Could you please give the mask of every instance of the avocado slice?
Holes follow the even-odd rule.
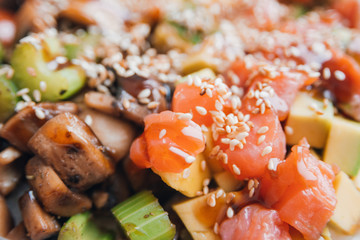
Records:
[[[114,236],[110,233],[100,230],[98,226],[93,222],[92,218],[92,214],[89,212],[85,212],[72,216],[63,226],[59,234],[58,240],[66,240],[70,239],[77,240],[113,240]]]
[[[332,122],[332,126],[329,135],[324,153],[324,161],[331,164],[335,164],[339,166],[342,171],[351,176],[356,176],[359,170],[360,166],[360,123],[342,118],[343,117],[335,117]]]
[[[15,85],[11,80],[7,79],[6,79],[5,75],[1,75],[0,78],[0,123],[4,121],[10,117],[14,111],[18,98],[16,94],[17,89]]]
[[[336,192],[337,200],[337,204],[333,215],[330,220],[330,223],[338,229],[347,234],[352,234],[356,231],[358,224],[360,221],[360,192],[356,188],[351,180],[346,173],[341,171],[336,177],[334,183],[334,187]]]
[[[204,155],[202,153],[197,155],[196,159],[187,170],[183,170],[189,173],[183,172],[179,173],[163,172],[156,171],[155,169],[152,169],[155,173],[159,175],[166,184],[176,190],[188,197],[195,197],[198,192],[202,190],[204,180],[210,178],[211,176],[209,168],[206,165],[204,170],[201,165],[201,161],[205,161]]]
[[[227,171],[221,171],[223,172],[216,173],[214,174],[214,178],[219,187],[223,189],[225,192],[229,192],[238,190],[245,185],[244,182],[239,180],[234,177],[234,175]]]
[[[303,92],[299,92],[297,95],[293,105],[292,106],[289,115],[285,128],[286,136],[286,140],[288,145],[295,145],[305,136],[310,145],[315,148],[324,148],[325,146],[328,135],[331,125],[331,121],[334,116],[334,107],[330,101],[325,108],[324,103],[322,100],[312,97],[309,93]],[[288,132],[287,129],[291,129]],[[318,113],[315,111],[318,110]]]

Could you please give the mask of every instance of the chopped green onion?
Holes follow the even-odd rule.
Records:
[[[126,234],[131,240],[169,240],[174,238],[176,232],[175,227],[170,221],[167,213],[161,206],[151,192],[147,191],[143,191],[135,195],[114,207],[112,210],[113,215],[117,218]]]

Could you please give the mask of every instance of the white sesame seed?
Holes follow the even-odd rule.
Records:
[[[293,128],[289,126],[285,126],[285,133],[288,135],[292,135],[294,132]]]
[[[144,89],[141,91],[140,92],[137,97],[140,99],[143,98],[148,98],[151,94],[151,90],[149,89]]]
[[[329,68],[327,67],[326,66],[323,70],[323,77],[326,81],[327,80],[331,77],[331,72]]]
[[[226,213],[228,218],[232,218],[234,215],[234,209],[233,211],[232,207],[230,207],[228,208]]]
[[[216,100],[215,102],[215,106],[216,110],[221,111],[222,111],[223,107],[223,106],[219,100]]]
[[[8,147],[6,148],[0,152],[0,158],[4,164],[8,164],[10,163],[21,156],[21,152],[16,149],[12,147]]]
[[[31,102],[32,101],[29,95],[25,94],[24,94],[21,96],[24,101],[27,102]]]
[[[194,85],[200,87],[202,83],[202,81],[200,77],[196,76],[195,75],[194,81]]]
[[[248,190],[252,189],[254,187],[255,183],[253,179],[250,179],[248,183]]]
[[[205,194],[205,195],[209,193],[209,189],[208,186],[204,186],[203,189],[203,194]]]
[[[213,96],[211,89],[207,88],[205,92],[210,98]]]
[[[149,109],[153,109],[157,108],[160,104],[159,102],[153,101],[149,103],[148,102],[147,108]]]
[[[213,156],[217,155],[220,149],[220,147],[221,146],[217,145],[215,146],[214,146],[209,155],[212,156]]]
[[[236,139],[232,139],[230,142],[230,146],[229,147],[232,152],[235,148],[235,145],[236,147],[239,143],[240,145],[240,141]]]
[[[28,88],[22,88],[24,89],[20,89],[20,90],[16,92],[16,96],[21,96],[25,94],[29,93],[30,89]]]
[[[265,135],[261,135],[258,139],[257,144],[259,145],[260,144],[265,140],[266,136]]]
[[[142,104],[146,104],[150,103],[150,99],[148,98],[138,98],[138,101]]]
[[[159,139],[163,138],[164,137],[166,133],[166,129],[162,129],[159,134]]]
[[[203,181],[203,186],[208,186],[210,183],[210,179],[209,178],[205,178]]]
[[[231,139],[227,138],[222,138],[221,141],[223,144],[230,144]]]
[[[86,115],[86,116],[84,120],[85,123],[89,126],[91,126],[93,121],[92,117],[90,115]]]
[[[269,127],[267,126],[262,126],[262,127],[258,129],[257,134],[262,134],[266,133],[269,129]]]
[[[183,172],[182,177],[185,179],[189,177],[190,175],[190,168],[186,168]]]
[[[249,196],[250,198],[253,197],[255,192],[255,188],[251,188],[249,192]]]
[[[35,69],[31,67],[28,67],[27,70],[27,72],[30,76],[35,77],[36,77],[37,74],[36,73]]]
[[[240,169],[234,164],[233,163],[232,168],[233,170],[236,175],[240,175],[241,173]]]
[[[204,171],[206,170],[206,167],[207,165],[205,160],[202,160],[201,163],[201,170]]]
[[[35,89],[33,92],[33,96],[36,102],[40,102],[41,100],[41,94],[39,90]]]
[[[214,225],[214,226],[213,230],[215,234],[219,234],[219,224],[216,222]]]
[[[250,120],[250,115],[248,114],[246,114],[243,119],[244,122],[246,122]]]
[[[216,198],[220,198],[222,196],[226,195],[226,194],[223,189],[220,188],[216,193]]]
[[[192,118],[192,114],[188,113],[181,113],[180,115],[179,113],[178,119],[181,120],[191,120]]]
[[[228,155],[225,153],[221,153],[221,158],[224,164],[227,164],[228,162]]]
[[[339,70],[336,70],[334,73],[335,78],[340,81],[344,81],[346,78],[346,77],[345,73]]]
[[[231,127],[228,125],[226,125],[225,130],[228,134],[231,133]]]
[[[187,83],[190,87],[193,83],[193,79],[191,75],[190,74],[187,78]]]
[[[123,107],[126,109],[128,109],[130,106],[130,101],[128,99],[124,98],[122,102]]]
[[[256,105],[257,106],[261,106],[259,105],[263,103],[263,99],[259,98],[256,102],[255,106]]]
[[[270,146],[266,146],[268,147],[265,147],[261,154],[261,156],[264,156],[272,152],[272,147]]]
[[[215,207],[216,205],[216,201],[215,194],[211,194],[207,199],[207,204],[211,207]]]
[[[265,103],[262,103],[260,106],[260,113],[263,114],[265,113],[265,109],[266,107]]]
[[[309,77],[314,78],[320,77],[320,73],[318,72],[310,72],[309,75]]]
[[[188,163],[192,163],[197,159],[193,156],[190,155],[185,157],[185,161]]]
[[[203,116],[207,114],[207,110],[203,107],[199,106],[196,106],[196,110],[199,114]]]
[[[276,171],[277,170],[277,166],[280,160],[277,158],[270,158],[268,165],[268,170],[272,171]]]
[[[41,91],[44,92],[46,91],[47,87],[47,86],[46,82],[42,81],[41,80],[39,86]]]
[[[35,108],[35,114],[38,119],[45,119],[45,113],[39,108]]]

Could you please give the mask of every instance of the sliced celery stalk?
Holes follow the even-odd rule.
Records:
[[[71,240],[69,239],[76,240],[113,240],[114,236],[110,233],[100,230],[95,223],[91,219],[92,215],[89,211],[72,216],[63,226],[59,234],[58,240]]]
[[[167,213],[161,206],[151,192],[147,191],[143,191],[135,195],[114,207],[112,210],[113,215],[117,218],[126,234],[131,240],[169,240],[174,238],[176,232],[175,227],[170,221]]]

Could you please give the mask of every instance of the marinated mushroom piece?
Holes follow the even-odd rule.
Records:
[[[0,194],[0,237],[5,237],[10,231],[12,227],[12,219],[8,208],[6,202],[4,198]]]
[[[86,77],[85,72],[80,66],[72,64],[63,54],[65,50],[61,42],[57,39],[57,34],[50,33],[46,35],[39,35],[29,36],[21,40],[14,50],[11,60],[11,64],[14,69],[13,82],[20,88],[28,88],[31,92],[41,90],[41,99],[48,101],[55,101],[67,99],[79,91],[85,84]]]
[[[64,216],[69,217],[78,213],[83,212],[91,208],[92,204],[89,198],[84,195],[77,193],[71,191],[62,181],[52,168],[43,163],[43,161],[38,157],[34,157],[30,159],[26,166],[26,175],[29,182],[37,197],[44,207],[46,211],[59,216]]]
[[[19,200],[19,204],[24,223],[25,226],[29,235],[32,240],[40,240],[45,239],[59,232],[60,228],[58,223],[53,216],[50,215],[42,209],[35,197],[33,191],[27,191]]]
[[[84,107],[78,116],[89,126],[105,147],[111,157],[117,162],[124,157],[128,152],[131,144],[135,136],[135,127],[128,122],[121,119],[112,117],[101,112]]]
[[[15,189],[15,188],[21,179],[22,177],[24,164],[23,159],[19,159],[9,164],[5,165],[0,165],[0,194],[4,196],[6,196]]]
[[[76,116],[70,113],[62,113],[45,123],[34,135],[29,141],[28,145],[34,153],[42,157],[44,161],[54,169],[66,185],[81,190],[85,190],[94,185],[101,182],[114,173],[114,167],[111,159],[105,155],[106,151],[104,146],[100,142],[88,125],[87,125]]]
[[[18,112],[18,113],[9,119],[0,130],[0,136],[10,142],[14,146],[20,150],[25,152],[29,152],[29,148],[27,146],[28,141],[39,128],[48,120],[61,113],[66,112],[77,113],[78,109],[77,104],[70,102],[66,102],[52,103],[44,102],[36,105],[27,107]]]
[[[12,229],[6,236],[6,239],[13,240],[25,240],[30,239],[27,236],[26,230],[24,224],[24,222],[20,222],[17,226]]]

